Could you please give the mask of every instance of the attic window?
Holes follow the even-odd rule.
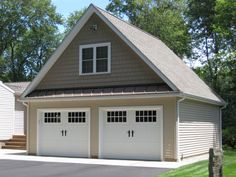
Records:
[[[100,74],[110,73],[111,68],[110,64],[111,66],[111,44],[109,43],[100,43],[98,44],[80,45],[80,50],[79,67],[79,71],[80,75]]]

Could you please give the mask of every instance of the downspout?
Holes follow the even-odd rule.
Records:
[[[219,125],[220,123],[219,127],[220,131],[219,129],[220,132],[220,136],[219,139],[220,143],[219,141],[220,145],[220,147],[219,147],[222,151],[222,110],[226,108],[227,104],[223,104],[225,105],[221,107],[220,110],[220,118],[219,123],[220,121]]]
[[[26,117],[27,121],[26,120],[27,124],[27,128],[25,129],[27,129],[26,134],[26,151],[28,155],[29,153],[29,103],[27,102],[22,102],[22,104],[26,107],[27,111],[27,119]]]
[[[176,159],[178,163],[180,161],[179,154],[180,156],[179,151],[179,125],[180,113],[179,109],[180,105],[179,107],[180,102],[184,101],[186,98],[184,97],[180,99],[177,101],[177,113],[176,128]]]

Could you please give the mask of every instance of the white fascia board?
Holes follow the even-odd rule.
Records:
[[[0,86],[1,86],[5,89],[14,94],[15,94],[15,91],[10,88],[7,86],[1,81],[0,82]]]
[[[182,92],[181,97],[185,97],[187,99],[193,100],[206,103],[215,105],[219,106],[223,106],[227,104],[225,102],[221,102],[215,101],[211,99],[201,97],[189,94],[183,93]]]
[[[221,102],[219,102],[205,98],[199,97],[192,95],[187,94],[180,92],[176,91],[174,92],[165,92],[159,93],[139,94],[127,95],[129,94],[117,95],[113,95],[105,96],[107,95],[93,96],[80,96],[62,97],[58,97],[46,98],[48,97],[40,98],[20,98],[19,101],[22,102],[42,102],[61,101],[85,101],[104,100],[123,99],[143,99],[148,98],[146,99],[155,98],[174,97],[184,98],[187,99],[202,102],[219,106],[223,106],[226,105]]]
[[[50,69],[56,62],[60,56],[61,56],[64,51],[69,45],[85,24],[94,12],[95,9],[93,5],[90,5],[85,13],[80,19],[75,26],[67,35],[59,46],[46,63],[40,71],[35,78],[29,85],[26,89],[21,96],[21,98],[23,98],[32,91],[33,91],[40,82],[44,77]]]

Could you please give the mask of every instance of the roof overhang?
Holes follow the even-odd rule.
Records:
[[[186,94],[176,91],[173,91],[169,92],[149,93],[123,94],[112,95],[90,96],[81,96],[73,97],[75,96],[61,97],[38,97],[36,98],[32,97],[20,98],[19,101],[24,102],[43,102],[47,101],[48,102],[67,101],[87,101],[106,100],[111,100],[130,99],[143,99],[162,98],[174,98],[172,97],[180,98],[184,98],[196,101],[205,102],[203,103],[211,104],[219,106],[224,106],[228,105],[226,103],[218,102],[205,98],[199,97],[193,96],[195,95]]]
[[[223,101],[224,102],[220,102],[212,100],[207,98],[199,97],[194,95],[183,93],[181,93],[180,96],[182,98],[190,99],[191,100],[198,101],[210,104],[221,106],[226,106],[227,104],[227,103]]]
[[[32,97],[28,97],[19,99],[19,101],[24,102],[34,102],[53,101],[84,101],[89,100],[87,101],[94,100],[105,100],[124,99],[137,99],[154,98],[171,97],[175,97],[179,96],[179,92],[171,91],[173,92],[168,92],[150,93],[144,93],[138,94],[140,93],[132,94],[120,94],[95,96],[81,96],[73,97],[75,96],[67,97],[38,97],[36,98]]]

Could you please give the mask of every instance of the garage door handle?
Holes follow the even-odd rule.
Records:
[[[134,137],[134,130],[131,131],[132,137]]]
[[[62,136],[64,136],[64,130],[61,131]]]
[[[130,137],[130,130],[126,133],[128,133],[128,137]]]
[[[67,136],[67,130],[65,130],[65,136]]]

